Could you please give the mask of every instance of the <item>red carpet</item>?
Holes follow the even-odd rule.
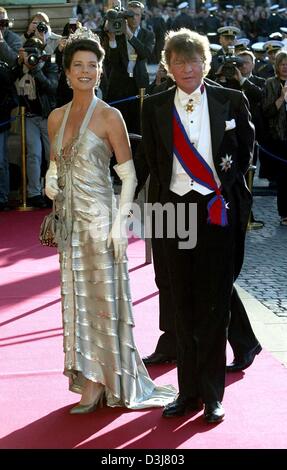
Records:
[[[30,213],[14,212],[0,215],[0,264],[1,268],[0,289],[0,369],[1,391],[0,449],[68,448],[121,449],[275,449],[287,447],[287,371],[265,350],[256,359],[252,367],[245,372],[228,376],[224,402],[226,417],[224,422],[216,427],[204,423],[200,412],[187,417],[168,420],[161,419],[161,409],[139,411],[105,408],[86,416],[70,416],[68,411],[72,404],[78,401],[78,396],[68,391],[67,379],[62,374],[63,358],[58,263],[58,258],[54,249],[41,247],[37,239],[40,222],[45,212],[39,211]],[[129,246],[129,261],[136,327],[135,334],[139,350],[142,355],[152,352],[158,337],[158,300],[152,265],[144,266],[144,242],[133,239]],[[152,376],[160,384],[171,383],[177,385],[176,368],[169,366],[157,366],[149,369]]]

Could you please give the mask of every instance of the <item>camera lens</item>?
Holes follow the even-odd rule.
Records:
[[[46,33],[48,32],[48,28],[46,24],[43,22],[39,22],[37,26],[37,30],[42,33]]]
[[[34,54],[30,54],[27,58],[27,61],[29,65],[37,65],[37,64],[39,60],[38,55]]]

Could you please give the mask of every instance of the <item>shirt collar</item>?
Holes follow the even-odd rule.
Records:
[[[203,84],[203,82],[190,94],[188,94],[181,89],[179,88],[177,88],[177,92],[179,103],[183,106],[185,106],[188,102],[188,101],[194,99],[192,98],[197,97],[197,100],[201,97],[203,92],[202,93],[201,88]]]
[[[135,31],[134,30],[133,36],[137,37],[139,33],[141,26],[140,28],[140,24]]]

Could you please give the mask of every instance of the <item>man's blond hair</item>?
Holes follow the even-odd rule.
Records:
[[[208,74],[212,57],[210,50],[209,42],[207,36],[199,34],[186,28],[182,28],[177,31],[170,31],[166,34],[165,39],[165,43],[163,53],[162,55],[164,64],[167,69],[169,69],[171,57],[172,53],[182,57],[186,60],[189,60],[194,57],[195,54],[199,54],[203,61],[204,65],[204,77]]]

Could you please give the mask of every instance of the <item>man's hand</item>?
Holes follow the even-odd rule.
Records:
[[[126,24],[126,35],[128,39],[131,39],[133,37],[133,33],[130,28],[128,24],[127,20],[125,20]]]
[[[67,42],[67,38],[64,38],[64,37],[60,39],[58,46],[58,50],[61,52],[63,51],[65,47]]]
[[[225,64],[221,64],[215,73],[216,77],[216,80],[215,81],[219,83],[224,83],[226,82],[226,78],[222,73],[223,65]]]
[[[24,63],[25,59],[25,50],[24,48],[20,48],[18,52],[18,62],[20,65]]]
[[[234,72],[233,78],[240,82],[241,83],[243,77],[238,67],[235,67],[235,74]]]
[[[37,28],[35,31],[35,33],[34,37],[35,37],[41,40],[43,44],[46,44],[45,32],[39,32]]]
[[[3,33],[2,35],[2,31],[0,28],[0,41],[3,42],[4,40]]]
[[[167,72],[163,65],[161,64],[160,63],[158,70],[156,74],[156,83],[157,85],[161,84],[162,80],[167,78]]]
[[[105,21],[104,26],[104,28],[103,28],[108,37],[110,42],[112,42],[116,40],[115,37],[116,37],[115,33],[108,31],[108,21]]]

